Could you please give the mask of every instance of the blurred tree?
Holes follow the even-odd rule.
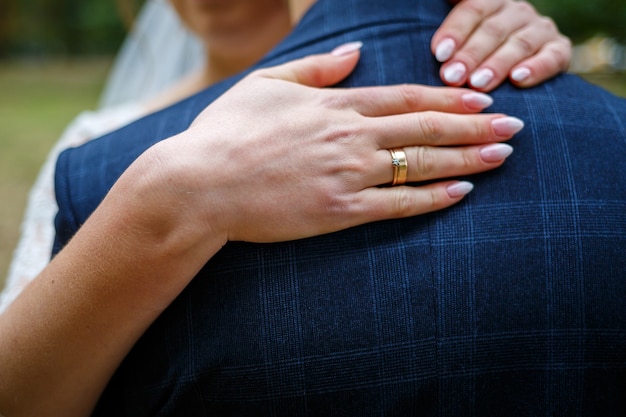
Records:
[[[13,25],[15,21],[16,11],[15,3],[9,2],[2,1],[4,2],[0,2],[0,56],[7,53],[8,41],[10,38],[11,34],[14,30]]]
[[[29,56],[67,54],[72,55],[115,53],[126,34],[133,13],[139,9],[144,0],[0,0],[0,57],[11,55],[25,55]]]
[[[13,3],[16,10],[15,21],[9,47],[10,51],[21,50],[29,54],[40,54],[44,48],[41,40],[45,39],[44,20],[43,11],[38,5],[38,0],[23,0],[18,2],[14,0],[9,0]]]
[[[111,52],[115,51],[121,42],[125,33],[125,29],[114,3],[110,0],[91,0],[87,1],[75,0],[38,0],[46,17],[45,21],[46,43],[53,51],[62,52],[72,55],[83,54],[93,54]],[[54,38],[58,45],[51,42]]]
[[[553,18],[562,32],[568,36],[575,42],[580,42],[598,34],[613,38],[622,42],[626,41],[626,0],[529,0],[540,12]]]

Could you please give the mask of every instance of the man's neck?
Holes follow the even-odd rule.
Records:
[[[300,20],[311,6],[315,3],[316,0],[288,0],[291,20],[293,26],[297,25]]]

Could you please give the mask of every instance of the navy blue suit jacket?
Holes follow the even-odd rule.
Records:
[[[403,220],[379,222],[315,238],[278,244],[229,243],[207,265],[140,340],[113,377],[94,414],[100,416],[213,416],[217,415],[310,416],[505,416],[626,416],[626,101],[566,74],[530,91],[504,85],[493,94],[496,103],[491,110],[516,116],[526,121],[526,128],[511,142],[517,150],[500,170],[472,177],[477,188],[461,205],[436,213]],[[429,40],[448,10],[443,0],[319,0],[292,34],[258,65],[268,66],[313,53],[327,52],[347,41],[363,40],[362,58],[355,73],[343,84],[348,86],[405,83],[439,84],[438,67],[429,50]],[[62,154],[57,165],[57,251],[75,233],[126,167],[150,145],[184,130],[201,110],[241,77],[235,77],[176,105],[93,142]]]

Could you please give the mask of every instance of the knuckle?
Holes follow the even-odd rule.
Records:
[[[333,127],[328,129],[324,137],[324,141],[328,143],[346,143],[354,141],[354,133],[351,129],[344,127]]]
[[[549,17],[545,16],[542,16],[539,21],[540,24],[543,29],[554,33],[558,32],[557,26],[553,19]]]
[[[527,57],[535,52],[536,52],[536,48],[534,44],[529,41],[526,37],[518,35],[514,35],[512,39],[517,48],[521,50]]]
[[[423,95],[421,89],[411,86],[407,84],[397,86],[397,94],[399,95],[400,101],[404,104],[406,108],[411,109],[416,109],[423,100]]]
[[[352,180],[350,183],[355,182],[360,182],[360,179],[364,177],[368,172],[371,168],[371,163],[368,162],[366,158],[353,151],[352,156],[343,161],[343,169],[345,176]]]
[[[474,46],[470,45],[465,47],[460,51],[456,57],[459,61],[463,62],[470,71],[478,66],[483,60],[483,53],[478,46]]]
[[[494,18],[486,19],[482,25],[483,31],[490,37],[499,40],[505,39],[509,31],[505,24],[499,20]]]
[[[413,165],[419,178],[429,178],[434,169],[435,160],[431,147],[422,146],[417,148],[416,157]]]
[[[436,117],[433,112],[424,112],[419,120],[418,125],[418,133],[426,144],[437,144],[441,140],[443,133],[443,125],[442,120]]]
[[[473,122],[467,130],[467,134],[472,136],[474,140],[482,140],[490,137],[492,130],[490,121],[486,119],[480,118],[474,118]]]
[[[516,12],[526,14],[532,14],[537,15],[537,12],[534,6],[530,3],[526,1],[518,1],[514,3],[513,3],[516,7],[517,8]]]
[[[567,69],[571,61],[571,49],[565,48],[559,43],[552,43],[541,50],[536,59],[534,64],[539,74],[553,74]]]
[[[323,174],[337,183],[335,190],[339,191],[351,189],[356,184],[362,184],[367,175],[371,171],[372,162],[370,157],[371,151],[368,151],[367,147],[359,146],[358,142],[348,139],[351,143],[340,144],[338,143],[330,147],[326,156],[320,164],[324,166],[324,170]]]
[[[409,192],[410,188],[408,187],[396,187],[394,190],[394,197],[392,200],[392,213],[399,218],[412,216],[413,212],[413,207],[415,207],[415,202],[412,193]]]
[[[471,0],[460,3],[463,7],[465,12],[469,14],[473,14],[475,18],[482,19],[488,12],[488,7],[487,3],[482,1],[476,0]]]
[[[428,211],[432,211],[436,210],[439,206],[439,202],[440,200],[439,195],[435,189],[430,189],[428,193],[427,194],[427,201],[425,202],[425,206],[426,206]]]
[[[343,120],[338,119],[332,124],[328,124],[323,130],[323,141],[327,143],[342,145],[349,145],[353,143],[360,137],[364,137],[366,134],[364,127],[358,125],[358,124]]]
[[[318,202],[319,206],[324,208],[324,209],[331,218],[340,218],[351,212],[353,205],[352,203],[339,188],[335,188],[331,186],[327,185],[325,187],[321,187],[318,191]]]
[[[552,55],[554,61],[556,65],[556,69],[563,69],[569,66],[570,59],[570,55],[569,48],[565,51],[559,48],[553,48]]]
[[[350,90],[345,90],[341,91],[342,95],[342,101],[338,101],[337,104],[343,106],[342,109],[350,108],[356,112],[360,112],[356,109],[360,106],[367,108],[371,107],[375,108],[376,104],[380,102],[380,96],[378,87],[373,88],[362,88]]]
[[[459,92],[454,90],[450,90],[446,87],[443,91],[445,92],[443,102],[445,110],[446,109],[452,109],[459,106],[458,105],[460,97],[459,96]]]
[[[350,101],[347,95],[339,94],[335,91],[327,91],[327,94],[322,93],[319,98],[321,106],[325,108],[334,109],[345,109],[351,107]]]
[[[559,37],[559,41],[568,49],[568,53],[569,53],[572,47],[572,42],[570,38],[562,34],[560,34]]]
[[[326,200],[326,206],[332,217],[339,217],[347,214],[350,210],[351,205],[349,203],[346,199],[339,198],[335,196],[336,197],[328,198]]]
[[[462,154],[462,164],[463,164],[462,168],[466,170],[469,170],[475,166],[475,159],[471,153],[463,151]]]
[[[560,70],[564,71],[568,69],[570,65],[572,58],[572,48],[570,39],[564,36],[563,38],[564,48],[558,48],[557,46],[556,57],[558,66]]]

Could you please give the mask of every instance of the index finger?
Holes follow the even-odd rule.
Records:
[[[445,19],[440,27],[435,33],[431,41],[431,48],[432,52],[440,62],[444,62],[448,60],[458,48],[460,48],[481,23],[486,18],[500,11],[504,5],[504,0],[465,0],[456,5]]]
[[[331,101],[335,107],[351,108],[364,116],[373,117],[386,116],[424,111],[428,110],[463,114],[479,112],[490,106],[494,101],[489,95],[464,88],[442,87],[432,87],[406,84],[407,85],[367,87],[340,90],[336,89],[324,90],[327,100]]]

